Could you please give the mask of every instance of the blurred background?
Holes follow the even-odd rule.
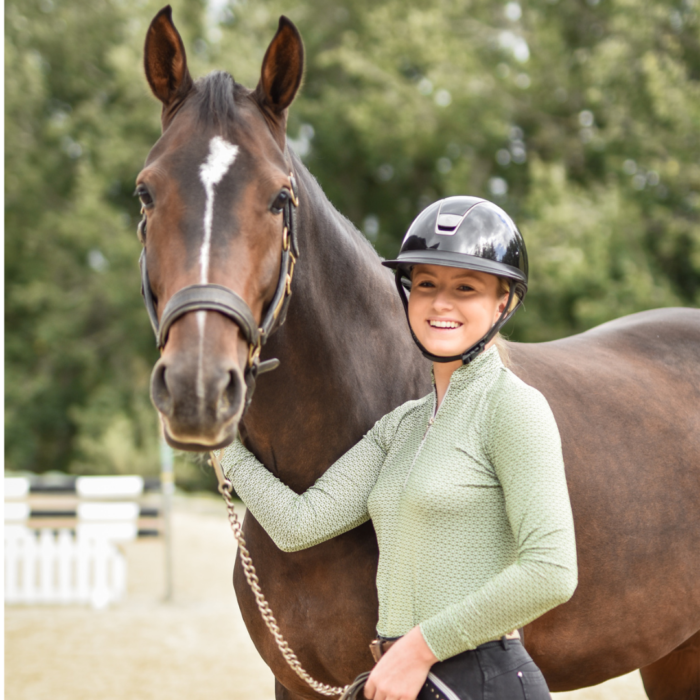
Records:
[[[613,318],[653,307],[698,305],[700,298],[700,9],[696,0],[535,0],[522,3],[490,0],[211,0],[173,0],[174,19],[186,44],[191,72],[196,76],[220,67],[251,88],[257,83],[261,59],[283,12],[297,24],[305,40],[307,65],[303,90],[291,110],[288,132],[293,145],[339,210],[351,219],[383,256],[394,256],[408,223],[426,205],[440,197],[464,192],[493,199],[510,213],[524,232],[531,259],[531,285],[526,306],[507,331],[515,341],[543,341],[576,333]],[[157,355],[139,292],[137,225],[140,205],[132,195],[135,177],[159,133],[159,104],[149,93],[142,69],[142,46],[148,24],[164,0],[7,0],[5,4],[6,166],[6,469],[14,471],[108,474],[158,472],[158,429],[148,393],[149,374]],[[179,487],[195,489],[210,486],[209,472],[180,456],[175,468]]]
[[[306,79],[289,117],[289,140],[340,211],[350,218],[383,256],[394,256],[407,226],[420,209],[442,196],[467,193],[493,199],[511,214],[525,234],[531,262],[531,283],[526,306],[506,330],[514,341],[543,341],[563,337],[629,313],[655,307],[700,305],[700,8],[697,0],[351,0],[173,0],[173,10],[195,77],[220,67],[251,88],[257,83],[262,57],[283,12],[297,24],[306,43]],[[160,132],[160,104],[149,93],[142,68],[142,46],[148,25],[163,0],[5,0],[6,472],[157,476],[160,470],[158,425],[149,398],[149,376],[157,354],[139,291],[138,201],[132,196],[135,177]],[[166,551],[159,540],[138,540],[124,546],[129,572],[126,600],[115,610],[28,607],[11,609],[6,616],[8,698],[187,698],[205,693],[235,697],[272,697],[272,678],[247,637],[229,583],[235,551],[221,501],[178,493],[173,506],[174,593],[163,606]],[[190,457],[175,456],[176,484],[185,491],[211,490],[214,476]],[[637,673],[612,682],[617,691],[582,691],[576,698],[642,698],[641,682]]]

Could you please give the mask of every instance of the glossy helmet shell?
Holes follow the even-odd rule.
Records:
[[[383,265],[400,271],[408,276],[414,264],[434,264],[475,270],[511,279],[515,284],[515,293],[522,300],[527,290],[528,278],[528,257],[523,237],[513,221],[500,207],[484,199],[467,196],[454,196],[437,201],[421,212],[411,225],[403,241],[397,259],[384,261]]]

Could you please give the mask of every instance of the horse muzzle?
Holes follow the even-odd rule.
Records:
[[[151,398],[161,417],[167,442],[174,448],[189,451],[209,451],[227,446],[235,439],[238,423],[245,409],[246,385],[240,368],[232,362],[223,360],[219,362],[192,362],[185,353],[166,354],[155,365],[151,379]]]

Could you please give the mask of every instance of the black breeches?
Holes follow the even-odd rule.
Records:
[[[500,641],[487,642],[474,649],[459,654],[433,666],[425,685],[418,696],[418,700],[550,700],[550,696],[544,677],[519,640],[515,639],[508,640],[504,638]]]

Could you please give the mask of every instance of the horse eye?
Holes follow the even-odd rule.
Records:
[[[150,208],[153,204],[153,200],[147,188],[142,184],[135,189],[134,195],[139,197],[141,204],[146,208]]]
[[[273,214],[280,214],[283,210],[287,203],[290,199],[290,195],[287,189],[283,189],[277,196],[270,208]]]

